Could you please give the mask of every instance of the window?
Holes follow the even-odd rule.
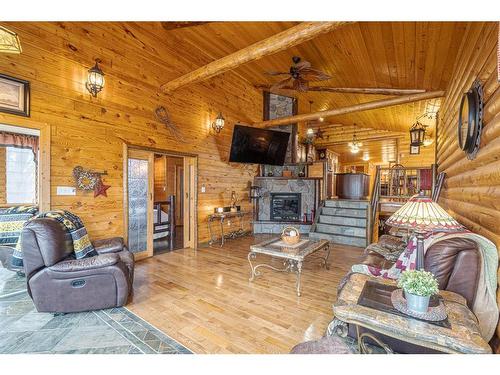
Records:
[[[6,147],[6,204],[16,204],[37,203],[36,194],[36,185],[37,181],[36,172],[36,164],[34,160],[34,155],[32,149],[28,148],[24,148]]]

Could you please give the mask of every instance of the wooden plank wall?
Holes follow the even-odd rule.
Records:
[[[262,119],[262,98],[260,93],[239,76],[229,72],[203,83],[178,90],[171,97],[157,93],[160,85],[212,60],[195,46],[176,36],[176,31],[167,32],[157,23],[68,23],[1,23],[19,33],[23,49],[22,55],[0,55],[0,72],[31,81],[31,119],[50,124],[52,137],[51,158],[51,191],[52,207],[71,210],[83,219],[92,238],[99,238],[123,235],[123,142],[156,148],[198,154],[198,194],[199,241],[207,241],[206,216],[215,207],[229,204],[231,191],[235,190],[240,198],[248,197],[247,185],[255,173],[255,168],[227,164],[233,124],[238,121],[249,123]],[[108,198],[78,191],[77,196],[56,196],[57,185],[73,186],[72,169],[78,165],[98,171],[108,171],[103,181],[110,186]],[[92,98],[85,88],[87,71],[94,63],[95,58],[101,59],[106,81],[105,89],[96,98]],[[184,137],[184,141],[177,141],[165,127],[153,118],[153,108],[164,104]],[[226,127],[220,135],[213,135],[209,126],[220,110],[226,118]],[[252,209],[247,198],[241,202],[244,209]],[[206,193],[201,193],[201,184],[206,185]]]
[[[438,127],[437,156],[438,170],[448,173],[439,203],[463,224],[471,230],[488,238],[500,248],[500,90],[500,86],[497,80],[497,23],[469,23],[458,54],[451,83],[447,90],[447,94],[440,112],[440,122]],[[457,144],[457,128],[459,104],[463,93],[468,90],[477,77],[484,85],[485,104],[484,109],[484,125],[480,151],[473,161],[468,160]],[[497,300],[500,305],[500,294],[497,294]],[[496,334],[500,335],[500,326]]]

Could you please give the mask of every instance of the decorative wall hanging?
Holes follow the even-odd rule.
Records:
[[[482,129],[483,111],[483,89],[480,81],[476,79],[469,91],[464,94],[461,101],[459,109],[458,128],[458,139],[460,148],[466,153],[468,159],[471,160],[475,158],[479,149]]]
[[[29,117],[30,113],[30,85],[28,81],[0,74],[0,112]]]
[[[14,32],[0,25],[0,52],[4,53],[8,53],[21,54],[22,50],[20,42],[18,35]]]
[[[176,125],[170,120],[170,118],[169,114],[167,110],[164,106],[158,106],[154,111],[154,113],[156,120],[164,124],[172,135],[173,136],[179,141],[184,141],[184,139],[180,131]]]
[[[107,175],[107,172],[96,172],[89,170],[85,170],[82,166],[78,166],[73,169],[73,174],[77,188],[81,190],[88,191],[94,190],[94,197],[101,195],[107,197],[107,190],[112,186],[108,185],[105,185],[102,180],[102,175]]]

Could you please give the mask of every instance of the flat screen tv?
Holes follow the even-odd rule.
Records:
[[[290,134],[286,132],[255,128],[239,125],[235,125],[233,134],[229,160],[230,162],[263,164],[274,165],[284,165]]]

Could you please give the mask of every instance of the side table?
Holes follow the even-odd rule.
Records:
[[[381,279],[362,274],[353,273],[349,275],[341,289],[333,308],[335,318],[329,326],[329,334],[334,332],[342,336],[347,334],[347,324],[353,324],[357,326],[358,344],[360,333],[359,327],[402,341],[432,350],[447,353],[478,354],[488,354],[492,351],[489,345],[481,336],[477,319],[467,306],[464,298],[456,293],[445,291],[439,292],[448,314],[448,318],[451,328],[439,326],[407,316],[401,316],[359,305],[358,300],[365,284],[368,280],[395,285],[394,281]],[[360,352],[363,352],[363,348],[360,344]]]
[[[212,245],[218,241],[220,241],[220,247],[224,246],[226,238],[235,238],[242,237],[248,233],[243,229],[243,217],[248,213],[244,211],[238,211],[236,212],[230,212],[216,213],[209,215],[207,220],[208,224],[208,229],[210,238],[209,245]],[[224,232],[224,226],[226,219],[230,219],[232,218],[237,218],[239,224],[238,229],[231,231],[227,233]],[[214,222],[218,222],[220,228],[221,236],[219,240],[215,234],[214,234],[212,226]]]

